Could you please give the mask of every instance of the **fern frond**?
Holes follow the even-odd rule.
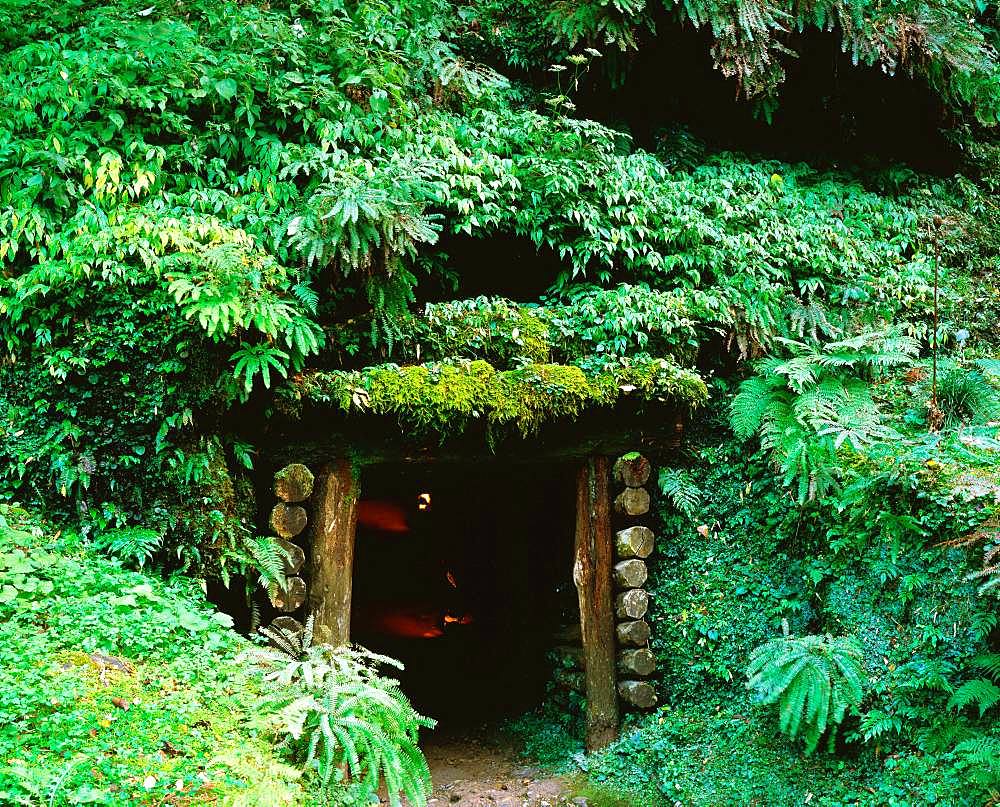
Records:
[[[843,720],[848,710],[859,705],[863,696],[865,678],[860,664],[861,650],[856,641],[847,637],[807,636],[772,641],[752,651],[747,670],[749,688],[755,691],[763,703],[779,705],[779,729],[791,738],[802,737],[808,754],[813,752],[824,734],[832,733]]]
[[[734,398],[730,406],[730,423],[736,436],[741,439],[748,439],[760,429],[765,416],[772,404],[774,397],[773,385],[764,377],[756,376],[743,382],[740,386],[739,392]]]
[[[693,518],[701,505],[703,494],[701,490],[693,481],[689,473],[680,469],[662,469],[659,476],[659,486],[661,491],[678,511],[688,518]]]
[[[140,568],[150,559],[162,543],[163,537],[162,533],[150,529],[138,527],[126,527],[106,531],[98,535],[96,542],[96,547],[123,560],[136,563]]]
[[[987,711],[1000,702],[1000,686],[986,679],[974,679],[965,683],[957,689],[948,702],[948,708],[960,711],[971,704],[978,707],[980,718]]]
[[[997,681],[1000,681],[1000,653],[995,653],[991,654],[985,654],[974,657],[969,661],[970,665],[986,672],[992,678]]]

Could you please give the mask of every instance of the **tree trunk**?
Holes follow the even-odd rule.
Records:
[[[624,646],[631,646],[640,647],[645,645],[648,641],[651,634],[651,630],[649,624],[644,620],[637,620],[619,623],[616,628],[617,637],[620,644]]]
[[[586,743],[590,751],[600,750],[616,738],[618,726],[618,706],[615,685],[615,670],[614,617],[612,609],[612,580],[613,544],[610,520],[608,460],[603,457],[590,457],[578,472],[574,578],[578,593],[583,641],[587,710]]]
[[[616,461],[613,468],[613,476],[615,481],[627,487],[637,488],[645,485],[649,478],[651,470],[651,466],[649,460],[639,454],[625,455]]]
[[[623,681],[618,684],[618,689],[623,701],[638,708],[645,709],[651,708],[655,705],[657,700],[654,687],[648,681]]]
[[[314,618],[317,637],[336,645],[349,643],[355,530],[357,517],[358,478],[349,460],[339,460],[322,468],[317,477],[313,498],[312,527],[309,534],[311,545],[311,569],[310,610]]]
[[[640,558],[646,558],[652,553],[654,542],[654,534],[650,528],[643,526],[634,526],[620,531],[616,535],[616,548],[619,559]]]
[[[649,511],[650,505],[650,498],[648,493],[645,488],[639,487],[634,488],[629,487],[619,494],[615,500],[615,511],[622,515],[633,517],[644,515]]]
[[[648,595],[646,591],[640,588],[633,588],[619,594],[616,599],[616,616],[622,620],[637,620],[645,616],[648,608]]]
[[[649,649],[645,648],[630,650],[624,650],[619,654],[618,665],[619,670],[625,673],[633,675],[646,676],[651,675],[655,670],[656,664],[654,655]]]
[[[619,587],[624,588],[637,588],[642,586],[646,582],[648,575],[648,570],[644,561],[636,559],[631,559],[617,563],[614,567],[614,574],[615,580]]]

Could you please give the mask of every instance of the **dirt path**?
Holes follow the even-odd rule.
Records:
[[[574,797],[569,783],[562,777],[549,776],[519,760],[509,744],[496,739],[474,736],[436,739],[424,748],[432,776],[434,788],[429,804],[435,807],[585,807],[588,803],[584,797]]]

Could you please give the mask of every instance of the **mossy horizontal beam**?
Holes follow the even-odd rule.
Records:
[[[495,428],[512,427],[525,436],[536,433],[546,423],[561,419],[574,419],[587,409],[613,407],[624,399],[665,402],[683,411],[697,407],[707,400],[707,388],[699,376],[664,359],[639,358],[590,372],[576,365],[530,363],[512,370],[500,370],[481,360],[403,366],[388,364],[355,371],[323,371],[301,374],[279,392],[278,408],[282,413],[293,418],[306,417],[305,410],[311,407],[332,408],[345,414],[358,413],[393,416],[405,427],[446,436],[461,433],[473,422],[485,423],[488,437]]]

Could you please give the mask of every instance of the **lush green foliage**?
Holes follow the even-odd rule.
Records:
[[[233,656],[244,647],[178,578],[158,583],[125,567],[158,564],[227,580],[235,572],[266,586],[281,582],[282,557],[257,531],[252,473],[263,417],[381,414],[446,438],[476,421],[522,433],[623,399],[703,405],[708,377],[716,400],[683,461],[659,474],[663,542],[651,566],[652,619],[664,708],[588,765],[595,785],[672,803],[974,804],[1000,789],[997,770],[998,368],[1000,146],[986,129],[1000,111],[995,4],[957,0],[827,3],[468,2],[373,0],[256,3],[191,1],[147,8],[123,2],[0,0],[0,428],[0,500],[32,502],[71,528],[58,540],[34,528],[2,533],[0,595],[6,653],[0,681],[5,799],[26,802],[164,800],[167,787],[236,804],[299,801],[367,798],[380,779],[416,803],[426,796],[427,773],[416,745],[420,718],[370,658],[305,646],[251,678]],[[703,29],[714,65],[771,114],[790,54],[810,31],[829,32],[858,64],[917,76],[938,96],[940,123],[968,159],[956,176],[930,178],[898,165],[830,169],[710,150],[686,134],[665,138],[656,154],[635,148],[625,132],[575,116],[574,93],[603,69],[627,82],[631,53],[663,23]],[[802,760],[765,711],[731,695],[746,667],[783,710],[778,726],[814,745],[839,724],[833,756]],[[504,281],[518,269],[487,260],[495,243],[523,250],[536,292],[513,301]],[[279,715],[278,732],[305,775],[277,759],[252,720],[269,703]],[[562,714],[549,735],[574,752],[574,715]],[[861,650],[820,637],[855,635]],[[781,624],[810,639],[779,640]],[[279,679],[288,701],[271,699]]]
[[[814,751],[823,735],[829,731],[828,746],[833,749],[837,728],[851,708],[856,708],[861,704],[865,683],[864,674],[860,662],[862,651],[857,641],[849,637],[832,637],[828,635],[774,640],[758,648],[751,654],[748,670],[748,687],[756,692],[762,703],[779,705],[779,723],[781,730],[793,739],[802,736],[808,754]]]
[[[996,33],[993,24],[995,5],[941,0],[929,4],[900,0],[887,4],[822,2],[804,5],[787,2],[751,3],[710,1],[653,3],[642,0],[581,0],[543,5],[520,0],[512,14],[509,4],[490,2],[474,4],[487,32],[514,65],[542,67],[583,43],[628,54],[655,32],[657,22],[667,17],[710,32],[710,53],[715,67],[750,97],[764,96],[771,101],[764,109],[771,111],[785,72],[784,61],[797,55],[787,34],[814,30],[835,32],[853,64],[877,65],[887,72],[918,73],[951,104],[972,109],[980,120],[995,123],[1000,109],[997,85]]]
[[[229,630],[229,616],[208,610],[197,587],[179,577],[168,583],[125,569],[119,561],[97,554],[74,536],[54,537],[21,509],[3,506],[0,516],[0,612],[5,649],[0,670],[0,799],[6,804],[160,804],[171,799],[249,807],[318,803],[367,804],[383,780],[392,794],[404,793],[413,805],[425,803],[430,776],[416,742],[419,728],[434,724],[415,714],[395,682],[378,673],[378,665],[396,662],[364,651],[303,643],[302,637],[270,635],[283,651],[252,647]],[[288,749],[271,746],[275,729],[288,736]],[[267,669],[260,676],[250,662]]]
[[[895,338],[869,333],[819,346],[784,339],[790,357],[766,359],[756,367],[759,374],[743,382],[732,404],[731,423],[737,436],[745,438],[760,432],[762,447],[773,454],[780,465],[785,484],[796,483],[800,502],[826,494],[836,481],[838,451],[844,444],[858,452],[873,440],[890,438],[893,434],[883,423],[863,374],[908,364],[919,348],[914,339]]]
[[[5,804],[160,804],[172,798],[248,806],[299,804],[305,799],[300,772],[276,756],[266,733],[252,727],[262,693],[247,669],[235,659],[245,644],[226,627],[231,621],[226,615],[208,610],[194,582],[178,578],[168,583],[125,569],[120,562],[89,552],[74,535],[53,536],[21,509],[4,506],[0,510],[0,658],[0,800]]]
[[[720,154],[691,171],[674,171],[652,153],[630,152],[621,134],[592,122],[532,110],[530,93],[462,55],[469,16],[442,3],[320,3],[299,7],[192,3],[183,14],[80,3],[30,11],[9,0],[4,6],[0,148],[0,329],[13,362],[3,367],[3,490],[18,497],[45,500],[94,530],[138,525],[161,534],[164,551],[179,550],[186,563],[257,565],[243,477],[253,449],[225,415],[247,395],[262,394],[308,362],[335,369],[385,361],[483,359],[513,370],[522,358],[542,363],[542,340],[553,346],[546,360],[585,366],[638,354],[689,360],[706,337],[722,331],[745,355],[819,322],[826,302],[882,320],[905,318],[920,332],[931,272],[918,223],[927,206],[982,206],[981,193],[968,183],[956,199],[941,182],[893,196],[871,192],[850,176]],[[491,301],[436,306],[416,321],[406,310],[419,288],[469,273],[433,247],[440,232],[526,238],[562,259],[549,295],[524,316],[545,324],[467,340],[445,335],[464,310],[498,323],[505,306]]]
[[[383,782],[392,807],[399,807],[401,795],[414,807],[425,805],[430,792],[430,772],[417,744],[420,727],[432,728],[435,722],[417,714],[399,689],[398,682],[379,673],[380,666],[401,666],[394,660],[359,649],[313,643],[313,624],[310,618],[303,631],[295,635],[276,627],[263,630],[276,649],[252,650],[243,655],[268,669],[265,677],[281,684],[282,692],[273,699],[279,731],[285,735],[295,754],[309,767],[316,770],[325,797],[338,804],[369,804]]]

